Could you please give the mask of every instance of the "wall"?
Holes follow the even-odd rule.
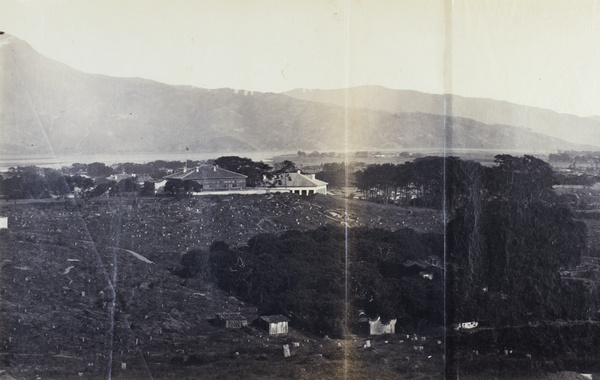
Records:
[[[244,327],[248,325],[248,322],[244,320],[227,320],[226,323],[226,328],[240,328]]]
[[[301,195],[312,195],[317,193],[322,194],[327,194],[327,190],[326,186],[320,186],[316,187],[307,187],[281,188],[281,191],[288,191],[291,193],[295,193]],[[278,188],[273,188],[276,189],[280,189]]]
[[[241,180],[196,180],[198,183],[203,185],[203,190],[208,190],[229,189],[243,189],[246,187],[246,183],[245,179]]]
[[[288,333],[288,323],[286,322],[280,322],[278,323],[270,323],[269,326],[269,334],[271,335],[286,334]]]
[[[370,335],[395,334],[395,329],[396,319],[392,319],[388,324],[384,324],[380,321],[380,317],[375,320],[369,320],[370,331]]]

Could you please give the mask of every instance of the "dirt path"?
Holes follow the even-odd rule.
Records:
[[[257,227],[259,227],[261,231],[262,231],[269,232],[262,228],[261,223],[269,219],[276,218],[283,215],[283,213],[279,213],[278,215],[273,216],[269,216],[262,219],[257,223]]]
[[[119,248],[131,254],[138,259],[142,261],[150,264],[154,264],[155,263],[149,260],[145,257],[133,251],[127,249],[121,248]]]

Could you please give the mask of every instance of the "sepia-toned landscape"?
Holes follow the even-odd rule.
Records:
[[[591,0],[575,11],[563,1],[516,3],[428,1],[430,8],[412,1],[377,1],[378,10],[360,1],[275,4],[265,0],[252,5],[232,0],[219,4],[187,2],[168,6],[161,1],[98,4],[96,8],[66,0],[52,8],[40,1],[7,0],[9,13],[44,22],[23,27],[8,19],[0,36],[0,380],[35,379],[600,379],[600,111],[593,85],[600,81],[588,68],[599,35],[593,27],[599,7]],[[532,71],[530,65],[542,51],[533,42],[545,42],[544,59],[567,55],[573,47],[565,42],[581,28],[591,36],[572,45],[586,53],[561,63],[564,77],[588,78],[564,87],[554,65]],[[497,43],[481,56],[461,56],[489,39]],[[30,33],[29,28],[69,38],[61,41]],[[165,16],[162,31],[141,27]],[[103,22],[119,19],[121,32],[103,28]],[[281,71],[274,61],[282,55],[290,60]],[[501,67],[511,67],[513,76],[502,80]],[[93,43],[114,45],[114,51],[95,49]],[[565,33],[564,40],[550,38],[557,28]],[[496,28],[499,19],[516,29]],[[486,83],[476,83],[484,71],[490,77]],[[552,106],[559,96],[565,108]],[[406,35],[420,29],[420,39]],[[313,59],[294,54],[314,52]]]

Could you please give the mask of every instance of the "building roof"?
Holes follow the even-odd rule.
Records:
[[[238,312],[225,312],[221,313],[219,313],[215,316],[223,320],[246,320],[246,318]]]
[[[298,172],[296,173],[283,173],[273,177],[274,178],[268,182],[275,187],[318,187],[327,185],[329,183],[314,178],[314,175],[306,175]],[[281,181],[281,184],[278,182]]]
[[[289,319],[282,315],[272,315],[268,316],[261,316],[260,319],[268,323],[272,323],[289,322]]]
[[[371,324],[378,323],[378,322],[382,324],[383,325],[389,325],[394,324],[398,321],[395,318],[391,319],[386,323],[381,322],[381,320],[380,316],[377,316],[377,318],[368,318],[368,322]]]
[[[239,180],[248,178],[247,176],[227,170],[211,165],[203,165],[195,168],[185,170],[165,176],[164,179],[189,180],[207,180],[216,179],[214,180],[223,179],[237,179]]]
[[[118,182],[125,179],[132,178],[133,176],[133,175],[126,173],[118,173],[120,174],[115,174],[108,177],[106,178],[109,180],[117,181]]]
[[[154,178],[147,174],[143,174],[138,176],[137,175],[136,179],[138,183],[143,182],[158,182],[162,180],[155,180]]]

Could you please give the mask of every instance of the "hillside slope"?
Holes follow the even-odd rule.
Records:
[[[347,91],[342,89],[332,90],[309,90],[297,89],[284,93],[292,98],[320,103],[333,104],[342,106],[347,102],[352,107],[364,108],[395,113],[418,112],[439,115],[446,113],[450,116],[471,120],[490,125],[507,125],[525,128],[532,132],[546,135],[574,143],[600,146],[600,116],[580,117],[535,107],[526,106],[498,100],[465,97],[456,95],[448,95],[430,94],[409,90],[398,90],[377,86],[360,86],[352,88]]]
[[[27,44],[9,35],[0,35],[0,150],[5,154],[43,154],[58,155],[91,154],[158,153],[183,152],[187,147],[192,152],[292,151],[299,150],[333,151],[337,150],[442,148],[446,142],[448,147],[482,149],[531,150],[581,149],[582,146],[548,138],[519,127],[486,124],[465,118],[447,118],[430,109],[439,105],[433,101],[425,113],[416,106],[405,106],[420,101],[417,95],[410,101],[384,95],[372,98],[381,106],[359,103],[346,111],[342,105],[293,98],[282,94],[236,91],[229,89],[210,90],[185,86],[174,86],[137,78],[118,78],[84,73],[40,55]]]

